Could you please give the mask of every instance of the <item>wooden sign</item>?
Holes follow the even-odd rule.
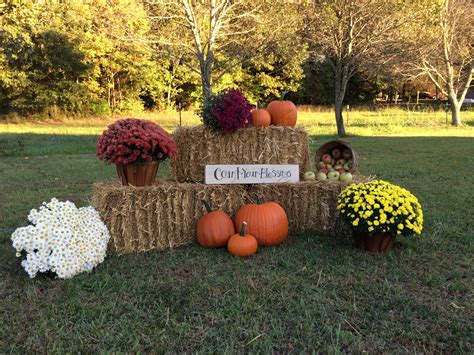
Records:
[[[299,182],[299,165],[295,164],[282,165],[278,164],[262,164],[246,165],[205,165],[205,184],[259,184],[274,183],[295,182]]]

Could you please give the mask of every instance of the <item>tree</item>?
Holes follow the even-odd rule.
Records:
[[[143,7],[137,0],[93,0],[75,1],[21,2],[10,0],[0,6],[0,107],[5,111],[17,111],[25,113],[54,113],[57,109],[71,113],[109,113],[117,110],[144,109],[139,96],[149,93],[154,98],[162,97],[167,90],[166,81],[168,67],[154,57],[154,49],[149,45],[150,23]]]
[[[89,68],[83,61],[85,55],[77,48],[78,41],[57,28],[51,12],[46,12],[44,5],[33,3],[24,3],[8,2],[2,9],[0,39],[0,90],[4,93],[2,106],[7,109],[12,109],[28,113],[47,112],[53,116],[59,107],[76,112],[89,97],[87,90],[83,84],[83,79]],[[51,8],[57,10],[59,5],[55,4]]]
[[[154,27],[158,48],[167,52],[171,57],[180,57],[185,64],[199,75],[201,80],[203,101],[208,101],[212,95],[213,88],[227,74],[254,59],[268,54],[275,42],[291,44],[292,41],[297,41],[296,28],[296,6],[279,2],[275,4],[266,1],[236,0],[207,0],[203,1],[181,0],[146,0],[145,4]],[[285,21],[274,21],[281,16],[285,10]]]
[[[376,64],[382,64],[393,56],[394,44],[397,40],[397,30],[406,22],[407,18],[401,16],[402,7],[399,1],[393,0],[314,0],[307,9],[306,28],[305,35],[311,46],[312,59],[316,61],[326,61],[331,65],[334,76],[334,98],[336,123],[339,136],[346,136],[342,112],[343,104],[349,80],[358,72],[371,72]]]
[[[451,106],[452,116],[452,125],[458,126],[462,124],[460,110],[473,78],[474,64],[474,33],[472,29],[474,18],[474,4],[469,0],[432,0],[424,3],[417,9],[418,19],[414,22],[410,32],[415,35],[405,41],[410,48],[400,60],[405,65],[401,68],[405,74],[414,78],[425,74],[448,99]]]

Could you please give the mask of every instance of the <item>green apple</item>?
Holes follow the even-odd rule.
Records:
[[[340,174],[340,181],[347,183],[348,183],[352,182],[352,178],[353,178],[352,174],[348,172],[347,172]]]
[[[314,172],[310,171],[306,172],[305,172],[304,176],[304,180],[309,181],[315,180],[316,176]]]
[[[319,180],[327,180],[327,175],[325,173],[320,171],[319,173],[318,171],[317,178]]]
[[[340,173],[336,171],[330,171],[327,176],[328,179],[331,180],[339,180]]]

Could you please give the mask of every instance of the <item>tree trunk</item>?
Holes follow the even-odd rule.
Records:
[[[342,112],[343,112],[343,103],[345,95],[348,80],[347,69],[340,61],[337,61],[333,67],[335,76],[335,115],[338,135],[343,138],[346,134]]]
[[[205,75],[203,75],[201,79],[202,85],[203,103],[205,104],[209,102],[212,97],[212,86],[210,82],[210,78],[205,77]]]
[[[203,98],[203,104],[209,102],[212,97],[212,85],[211,80],[214,58],[213,53],[209,50],[206,55],[205,60],[203,55],[200,56],[200,66],[201,78]]]
[[[338,135],[341,137],[345,137],[346,135],[342,112],[343,114],[343,104],[342,100],[338,100],[336,99],[335,107],[335,111],[337,128]]]
[[[449,100],[451,105],[452,119],[452,125],[455,126],[462,126],[461,117],[460,111],[462,103],[456,99],[450,98]]]

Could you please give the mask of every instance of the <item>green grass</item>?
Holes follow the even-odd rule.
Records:
[[[474,136],[474,111],[462,111],[462,117],[465,127],[455,128],[450,126],[450,116],[441,111],[410,111],[395,109],[386,109],[377,111],[368,111],[344,112],[347,133],[350,135],[377,136],[395,135],[400,136]],[[107,125],[113,122],[116,118],[101,118],[65,119],[55,121],[41,120],[16,120],[0,121],[0,133],[26,133],[68,135],[99,135]],[[298,115],[298,125],[303,125],[312,135],[333,135],[336,131],[334,113],[330,111],[317,112],[302,107]],[[144,118],[151,119],[171,131],[179,124],[179,116],[177,112],[146,113],[138,116]],[[184,111],[182,115],[182,125],[195,125],[200,123],[199,117],[192,111]]]
[[[327,237],[310,234],[291,236],[287,242],[277,247],[260,249],[258,254],[248,259],[231,258],[224,250],[208,250],[195,245],[175,250],[120,256],[110,256],[90,274],[82,274],[70,280],[62,281],[40,276],[30,280],[19,264],[9,239],[12,231],[23,223],[29,210],[54,196],[63,199],[71,199],[79,205],[88,204],[94,181],[116,178],[113,167],[101,164],[93,157],[96,136],[106,124],[68,121],[59,125],[45,122],[0,124],[0,199],[3,205],[0,214],[0,352],[133,350],[137,351],[266,352],[308,351],[314,349],[324,352],[470,352],[474,344],[472,283],[474,272],[472,260],[474,228],[472,172],[474,168],[474,133],[472,127],[453,129],[436,123],[439,116],[413,127],[401,116],[388,115],[371,124],[365,113],[359,113],[359,126],[349,126],[349,140],[362,157],[361,164],[362,174],[372,174],[408,188],[420,198],[425,214],[425,229],[422,236],[399,240],[394,250],[388,255],[374,255],[353,250],[350,240],[339,236]],[[312,134],[312,150],[331,137],[333,129],[325,113],[303,113],[301,121],[307,124]],[[160,165],[160,175],[165,177],[168,168]],[[168,119],[164,124],[170,129],[173,121]],[[404,132],[396,137],[392,132],[400,129]]]

